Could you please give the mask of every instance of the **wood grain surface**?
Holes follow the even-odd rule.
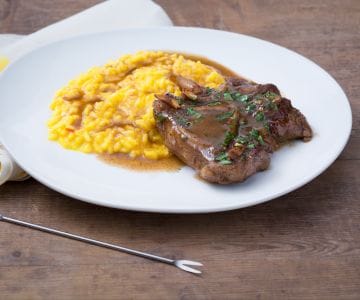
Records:
[[[205,215],[166,215],[129,212],[100,207],[76,201],[51,190],[32,179],[22,183],[8,183],[0,187],[0,211],[6,215],[111,242],[167,256],[198,260],[204,263],[204,274],[199,277],[179,271],[172,267],[31,230],[0,222],[0,299],[360,299],[360,66],[360,0],[277,1],[157,0],[166,10],[176,25],[210,27],[252,35],[292,49],[308,57],[330,72],[344,89],[350,99],[353,111],[353,128],[350,141],[338,160],[326,171],[313,181],[300,189],[273,201],[253,207],[230,212]],[[99,2],[95,0],[0,0],[0,32],[27,34]]]

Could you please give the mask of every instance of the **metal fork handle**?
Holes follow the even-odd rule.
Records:
[[[83,242],[119,251],[145,258],[157,261],[168,264],[174,265],[175,260],[170,259],[147,253],[108,243],[88,238],[73,234],[54,229],[35,224],[30,223],[15,219],[4,216],[0,214],[0,221],[3,221],[14,224],[27,227],[49,233],[56,234],[56,235]]]

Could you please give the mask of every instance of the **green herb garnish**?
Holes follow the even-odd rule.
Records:
[[[259,136],[259,131],[255,129],[253,129],[250,131],[250,135],[254,138],[257,139]]]
[[[215,157],[215,160],[219,162],[220,164],[227,165],[232,163],[232,162],[228,156],[229,155],[225,152],[222,152],[222,153]]]
[[[233,101],[232,95],[228,92],[224,92],[223,95],[224,100],[229,101]]]
[[[221,104],[221,102],[220,101],[217,101],[209,103],[206,105],[211,106],[216,106]]]
[[[225,159],[218,162],[223,165],[228,165],[232,163],[232,161],[228,159],[225,160]]]
[[[269,133],[270,131],[270,127],[269,123],[265,123],[267,124],[264,124],[264,126],[268,131]]]
[[[257,138],[261,145],[265,145],[265,143],[262,136],[260,135],[259,134],[258,138]]]
[[[270,91],[267,91],[264,95],[267,99],[272,100],[273,100],[279,96],[278,94],[277,96],[277,94]]]
[[[216,119],[222,121],[228,119],[233,116],[234,112],[235,111],[228,111],[226,112],[225,112],[216,116]]]
[[[245,136],[239,136],[235,138],[235,141],[238,143],[242,144],[246,144],[248,142],[248,138]]]
[[[235,134],[233,132],[229,131],[227,131],[225,137],[225,138],[222,145],[225,147],[227,147],[232,141],[235,137]]]
[[[265,118],[265,116],[263,112],[258,112],[255,117],[256,121],[263,121]]]
[[[256,109],[256,105],[253,103],[251,103],[246,106],[246,111],[248,112],[252,112]]]
[[[245,103],[249,100],[249,96],[248,95],[244,95],[238,92],[234,93],[233,92],[232,96],[235,100],[241,102]]]
[[[247,146],[247,148],[252,149],[256,148],[255,147],[255,144],[253,143],[249,143]]]

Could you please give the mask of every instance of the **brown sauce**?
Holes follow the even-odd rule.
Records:
[[[100,160],[104,162],[112,165],[121,167],[132,170],[141,171],[177,171],[181,169],[184,165],[184,163],[174,156],[171,156],[170,158],[158,160],[153,160],[142,158],[132,158],[125,154],[118,153],[116,154],[103,154],[98,156]],[[182,55],[187,59],[190,59],[195,61],[199,61],[202,63],[212,67],[224,76],[235,77],[241,77],[232,70],[220,64],[205,57],[186,53],[175,52]]]
[[[118,153],[116,154],[103,154],[98,156],[100,160],[109,164],[133,170],[140,171],[171,171],[173,172],[178,171],[185,165],[181,161],[174,156],[168,158],[157,160],[152,160],[140,157],[141,158],[132,158],[125,154]]]
[[[202,63],[212,67],[218,71],[218,72],[224,76],[231,77],[242,77],[229,68],[226,67],[208,58],[203,56],[179,52],[176,53],[183,55],[186,59],[194,60],[195,61],[199,61]]]

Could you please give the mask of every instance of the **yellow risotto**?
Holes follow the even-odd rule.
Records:
[[[143,51],[130,55],[125,55],[100,67],[94,67],[72,80],[64,87],[57,92],[50,107],[52,111],[52,118],[48,121],[49,139],[60,143],[63,147],[88,153],[105,154],[121,153],[128,154],[132,157],[143,157],[154,160],[169,157],[170,153],[156,129],[152,105],[156,94],[162,94],[169,92],[177,95],[181,94],[178,86],[170,79],[171,75],[180,75],[193,80],[202,85],[214,88],[224,83],[224,78],[215,69],[200,62],[188,59],[179,54],[156,51]]]

